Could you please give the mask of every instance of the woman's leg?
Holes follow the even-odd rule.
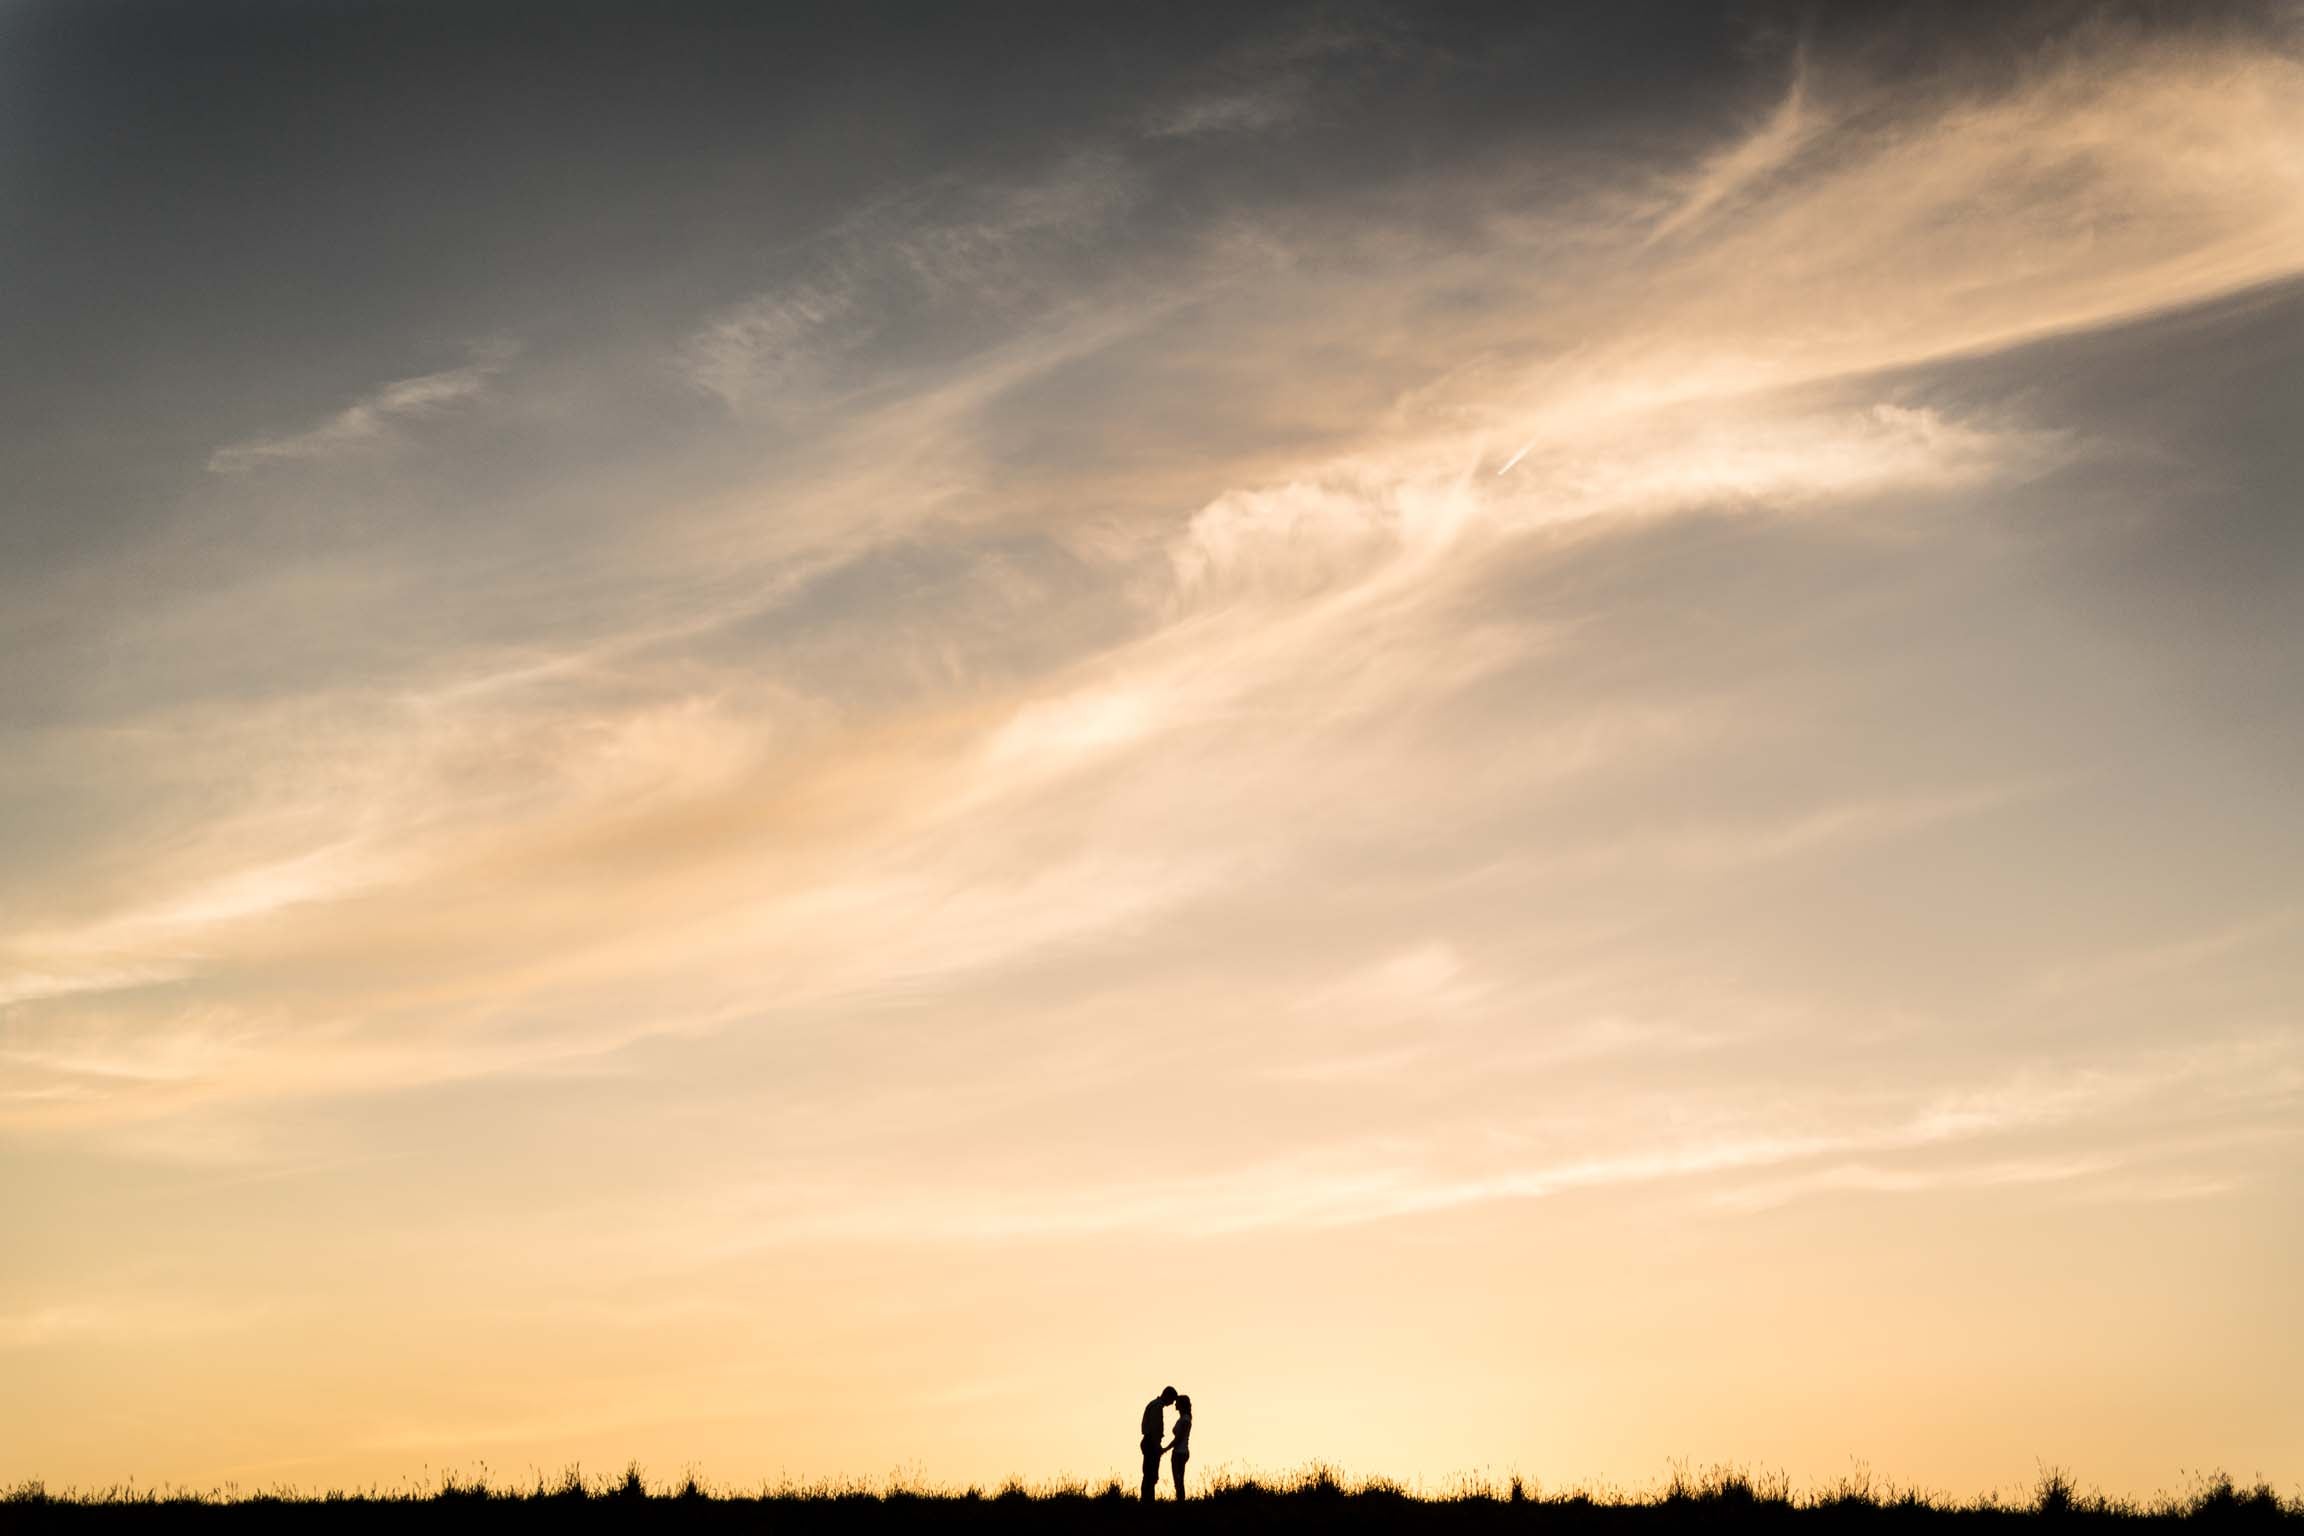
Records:
[[[1188,1457],[1181,1454],[1174,1454],[1171,1459],[1171,1466],[1175,1498],[1180,1501],[1185,1498],[1185,1479]]]

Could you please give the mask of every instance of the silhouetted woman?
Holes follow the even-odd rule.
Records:
[[[1192,1428],[1192,1405],[1189,1395],[1180,1395],[1174,1403],[1178,1414],[1169,1448],[1171,1455],[1171,1469],[1175,1498],[1180,1501],[1185,1498],[1186,1465],[1190,1457],[1189,1440]]]

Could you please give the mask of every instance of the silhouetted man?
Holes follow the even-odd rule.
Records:
[[[1153,1502],[1159,1477],[1165,1427],[1164,1408],[1179,1396],[1173,1386],[1167,1386],[1161,1394],[1146,1405],[1142,1415],[1140,1442],[1143,1471],[1141,1497],[1144,1502]]]

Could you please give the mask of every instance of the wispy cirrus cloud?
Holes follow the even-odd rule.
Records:
[[[1271,131],[1296,124],[1323,108],[1336,108],[1357,74],[1380,68],[1414,51],[1403,31],[1371,16],[1350,20],[1332,15],[1237,48],[1207,70],[1206,78],[1148,114],[1142,131],[1152,139],[1185,139]]]
[[[1997,403],[1912,397],[1880,371],[2008,340],[2007,318],[2095,292],[2070,318],[2154,308],[2279,270],[2293,206],[2263,192],[2289,184],[2260,132],[2298,89],[2293,63],[2144,53],[2068,63],[1996,100],[1921,107],[1844,142],[1806,83],[1753,142],[1706,158],[1707,211],[1663,242],[1601,198],[1491,219],[1482,240],[1430,262],[1411,234],[1379,228],[1330,248],[1317,218],[1270,219],[1254,260],[1219,232],[1152,284],[1107,249],[1148,174],[1117,149],[1077,152],[1038,177],[896,197],[826,235],[785,285],[706,317],[675,351],[690,383],[725,403],[832,403],[794,478],[742,489],[711,539],[667,512],[581,577],[623,589],[613,622],[521,649],[518,666],[444,660],[435,672],[491,679],[484,689],[420,688],[401,677],[273,714],[238,708],[191,731],[262,800],[147,865],[153,887],[86,924],[22,934],[9,951],[27,998],[142,976],[320,975],[362,953],[479,998],[499,968],[535,999],[559,1000],[617,966],[697,980],[693,995],[567,1032],[583,1049],[849,989],[908,991],[1193,906],[1246,870],[1304,871],[1334,854],[1298,786],[1351,766],[1368,793],[1367,835],[1411,838],[1424,774],[1466,772],[1498,804],[1606,779],[1657,753],[1754,738],[1773,717],[1748,701],[1632,705],[1585,691],[1609,666],[1544,615],[1497,609],[1482,588],[1496,564],[1702,517],[1851,520],[1896,498],[2005,495],[2094,451],[2084,436]],[[1960,821],[2036,775],[1994,771],[1755,808],[1717,808],[1619,834],[1607,858],[1562,836],[1513,856],[1579,872],[1742,869]],[[309,432],[218,450],[220,473],[369,446],[489,390],[510,354],[490,351],[463,368],[389,385]],[[1000,585],[1001,561],[962,565],[966,623],[901,606],[872,585],[934,558],[971,520],[1053,551],[1069,589]],[[1253,425],[1333,414],[1347,438],[1181,455],[1144,412],[1172,375]],[[1501,712],[1457,738],[1408,726],[1508,678],[1548,678],[1544,707]],[[1104,618],[1048,637],[1046,660],[1005,673],[1000,645],[1059,597]],[[439,895],[489,882],[534,893],[482,941]],[[719,637],[774,629],[788,611],[813,614],[807,644],[754,653]],[[394,983],[353,1009],[389,1056],[405,997]],[[1160,490],[1140,514],[1076,517],[1118,479]],[[761,977],[737,958],[778,935],[820,959]],[[1979,274],[2022,246],[2039,290],[2007,295]],[[895,658],[907,674],[883,713],[856,684]],[[455,1044],[429,1036],[410,1049],[414,1073],[454,1071]],[[569,861],[624,873],[591,899],[556,873]],[[2176,138],[2133,133],[2131,97],[2182,122]],[[541,1045],[535,1034],[472,1051],[486,1071]],[[1332,393],[1364,372],[1397,385],[1375,405]],[[1434,296],[1485,284],[1497,297],[1469,319]],[[1119,380],[1126,409],[1084,412],[1070,400]],[[2219,174],[2183,184],[2172,161],[2209,148]],[[2011,173],[2039,184],[2019,206],[1985,196]],[[1916,237],[1948,276],[1920,281],[1905,246]],[[1090,445],[1058,473],[1030,444]],[[1975,206],[1954,242],[1935,229],[1949,208]],[[903,945],[858,935],[900,913]],[[1821,238],[1840,246],[1821,270],[1801,254]],[[644,887],[666,899],[636,916],[624,899]],[[317,1062],[283,1054],[281,1084]],[[1064,846],[1046,866],[1012,850]]]
[[[391,381],[312,428],[284,434],[260,436],[216,448],[206,463],[211,474],[236,475],[274,464],[323,460],[388,444],[409,426],[476,400],[519,353],[516,343],[493,341],[472,348],[473,360],[457,368]]]
[[[1831,126],[1808,99],[1805,49],[1794,57],[1792,77],[1784,94],[1762,124],[1705,160],[1695,171],[1679,179],[1676,200],[1650,233],[1650,241],[1663,240],[1694,225],[1788,166]]]
[[[2026,1074],[1974,1087],[1891,1096],[1888,1101],[1817,1107],[1794,1125],[1683,1104],[1684,1117],[1710,1119],[1659,1141],[1621,1134],[1608,1149],[1533,1163],[1501,1158],[1470,1172],[1440,1137],[1412,1134],[1360,1138],[1301,1148],[1283,1157],[1181,1177],[1122,1178],[1084,1188],[936,1188],[917,1198],[879,1198],[854,1187],[730,1195],[720,1219],[767,1233],[779,1245],[838,1235],[888,1241],[1032,1242],[1062,1235],[1135,1232],[1206,1239],[1256,1231],[1336,1228],[1433,1216],[1474,1207],[1543,1201],[1585,1192],[1698,1186],[1703,1204],[1749,1214],[1824,1194],[1891,1195],[2075,1183],[2150,1169],[2196,1151],[2195,1138],[2164,1132],[2205,1107],[2246,1107],[2265,1097],[2250,1072],[2267,1058],[2263,1042],[2230,1042],[2173,1059],[2148,1053],[2115,1066],[2054,1075]],[[2140,1126],[2163,1130],[2159,1143],[2139,1144]],[[1353,1087],[1379,1088],[1383,1072]]]
[[[1066,157],[1041,176],[991,188],[930,184],[874,204],[802,246],[796,270],[764,291],[715,312],[679,346],[674,367],[689,383],[738,411],[755,406],[794,410],[854,383],[860,355],[877,341],[891,352],[880,365],[902,367],[919,331],[934,335],[938,316],[959,316],[961,333],[980,347],[998,332],[966,324],[971,312],[1012,324],[1022,312],[1060,308],[1066,301],[1059,286],[1085,245],[1099,237],[1136,194],[1136,175],[1126,162],[1110,152],[1089,150]]]

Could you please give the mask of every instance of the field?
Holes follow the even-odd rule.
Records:
[[[2083,1493],[2051,1470],[2025,1499],[1951,1500],[1854,1481],[1799,1495],[1781,1481],[1722,1471],[1699,1477],[1677,1474],[1661,1488],[1641,1493],[1543,1492],[1514,1481],[1415,1493],[1381,1479],[1355,1483],[1319,1467],[1287,1479],[1217,1478],[1185,1505],[1142,1506],[1119,1483],[945,1491],[853,1485],[775,1488],[752,1493],[706,1488],[692,1479],[653,1487],[635,1466],[617,1479],[587,1479],[577,1469],[523,1488],[449,1479],[432,1488],[320,1493],[111,1489],[53,1492],[31,1483],[0,1494],[0,1531],[220,1530],[407,1531],[459,1528],[521,1530],[612,1528],[823,1533],[899,1531],[929,1533],[1108,1531],[1118,1536],[1187,1524],[1200,1531],[1408,1532],[1423,1536],[1652,1536],[1697,1529],[1795,1529],[1803,1533],[1864,1532],[1888,1536],[2013,1536],[2045,1526],[2061,1532],[2237,1531],[2304,1532],[2304,1499],[2282,1499],[2268,1486],[2241,1487],[2222,1475],[2199,1478],[2188,1492],[2135,1503]]]

